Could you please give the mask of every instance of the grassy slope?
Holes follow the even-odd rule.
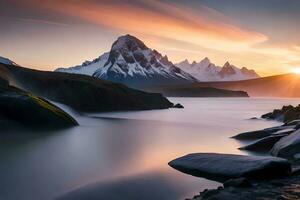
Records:
[[[75,119],[65,112],[48,101],[24,91],[14,87],[12,87],[2,83],[0,86],[0,113],[2,117],[10,119],[18,122],[27,126],[47,126],[55,128],[62,127],[67,127],[71,126],[78,125]]]

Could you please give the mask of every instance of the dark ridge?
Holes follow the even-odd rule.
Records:
[[[166,109],[171,107],[174,105],[159,93],[149,93],[133,89],[130,88],[122,84],[118,84],[92,77],[83,75],[63,73],[34,70],[17,66],[4,65],[0,65],[0,77],[8,81],[12,85],[47,99],[65,104],[81,111],[94,112],[103,111],[126,110]]]

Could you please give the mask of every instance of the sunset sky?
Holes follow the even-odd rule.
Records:
[[[144,41],[148,47],[159,50],[162,54],[167,54],[171,61],[175,63],[185,59],[199,61],[208,56],[216,64],[223,65],[227,60],[238,66],[252,68],[256,70],[260,75],[264,76],[282,73],[288,73],[300,67],[300,28],[299,24],[300,16],[300,0],[294,0],[160,0],[0,0],[0,55],[7,57],[22,65],[37,69],[52,70],[58,67],[77,65],[86,60],[91,60],[108,51],[118,36],[128,33],[134,35]]]

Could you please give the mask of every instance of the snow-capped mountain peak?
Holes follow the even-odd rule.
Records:
[[[188,59],[185,59],[185,60],[177,64],[180,65],[190,65],[190,61],[189,63]]]
[[[205,57],[204,59],[200,61],[201,66],[202,65],[206,65],[207,66],[211,63],[209,59],[210,58]]]
[[[127,35],[121,36],[114,42],[112,46],[111,51],[119,51],[117,50],[125,51],[125,50],[129,51],[146,50],[148,49],[144,43],[140,40],[135,37],[128,34]]]
[[[219,73],[219,74],[221,77],[222,78],[233,75],[237,73],[238,68],[237,68],[232,65],[227,61],[221,69]]]
[[[55,71],[61,72],[78,73],[90,75],[98,78],[127,84],[133,86],[160,84],[174,84],[196,82],[197,80],[189,74],[177,67],[169,60],[167,56],[162,56],[158,51],[148,48],[142,41],[135,37],[130,35],[125,35],[118,38],[113,44],[109,53],[105,55],[100,56],[97,61],[85,62],[81,65],[69,68],[60,68]]]
[[[58,72],[63,72],[83,74],[93,76],[101,79],[124,83],[131,86],[136,86],[162,84],[175,84],[188,83],[200,81],[226,81],[250,79],[259,77],[254,70],[250,70],[244,67],[243,68],[239,68],[227,62],[221,67],[214,64],[206,57],[199,62],[193,61],[191,64],[187,59],[176,65],[171,62],[166,55],[163,55],[156,50],[148,48],[142,41],[135,37],[127,34],[118,38],[112,45],[110,52],[106,53],[91,61],[86,61],[79,65],[74,67],[57,69]]]
[[[101,67],[107,62],[109,55],[109,53],[105,53],[103,54],[97,58],[91,61],[84,61],[81,65],[73,66],[75,67],[63,68],[58,68],[54,71],[59,72],[71,73],[88,75],[92,76],[95,71],[100,67]]]
[[[226,81],[243,80],[257,78],[260,76],[253,70],[249,70],[245,67],[241,68],[239,68],[231,64],[227,61],[223,66],[224,67],[217,66],[211,62],[209,58],[205,57],[204,59],[197,63],[198,62],[193,61],[193,63],[191,64],[184,61],[177,64],[178,67],[189,73],[196,78],[201,82],[220,81]]]

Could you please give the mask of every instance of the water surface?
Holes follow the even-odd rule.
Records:
[[[277,122],[262,120],[250,120],[250,118],[258,116],[281,106],[289,104],[297,105],[300,99],[232,98],[169,98],[172,102],[184,104],[185,109],[176,109],[128,112],[97,113],[80,115],[74,111],[68,110],[79,122],[80,126],[60,131],[42,132],[18,130],[6,131],[1,131],[0,150],[0,199],[44,200],[57,198],[71,191],[78,190],[67,197],[75,197],[79,199],[87,195],[91,198],[97,196],[101,199],[149,199],[173,200],[191,197],[203,189],[217,187],[219,183],[183,174],[170,168],[167,163],[171,160],[189,153],[200,152],[214,152],[244,154],[248,153],[237,149],[243,144],[229,137],[241,132],[264,128],[281,124]]]

